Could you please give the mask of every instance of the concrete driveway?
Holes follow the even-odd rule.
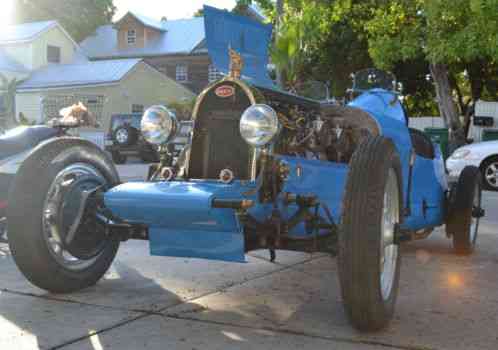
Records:
[[[269,263],[266,250],[249,254],[247,264],[212,262],[195,259],[149,257],[147,242],[130,241],[123,244],[111,269],[96,286],[75,294],[65,295],[49,294],[29,284],[16,268],[6,245],[0,245],[0,349],[189,349],[359,349],[498,349],[498,194],[485,193],[484,200],[487,218],[482,221],[477,252],[471,257],[457,257],[452,253],[450,241],[440,232],[435,232],[430,239],[404,245],[400,292],[395,318],[387,330],[373,334],[360,334],[350,328],[342,309],[334,259],[322,254],[313,255],[289,252],[277,252],[277,263]],[[120,166],[124,178],[137,179],[145,174],[147,167],[137,164]]]

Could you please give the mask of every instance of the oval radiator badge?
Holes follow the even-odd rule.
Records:
[[[235,89],[233,86],[227,85],[222,85],[217,88],[216,87],[215,93],[218,97],[225,98],[232,96],[235,94]]]

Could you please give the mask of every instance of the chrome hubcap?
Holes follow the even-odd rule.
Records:
[[[398,246],[395,242],[394,237],[395,231],[395,227],[399,220],[399,193],[397,179],[396,175],[393,169],[390,168],[384,194],[384,203],[381,230],[380,251],[380,269],[381,273],[380,277],[381,293],[384,300],[386,300],[390,297],[395,277],[398,254]]]
[[[65,168],[57,174],[50,186],[44,202],[42,220],[43,235],[49,251],[58,263],[65,268],[72,270],[82,270],[93,264],[99,255],[87,260],[78,259],[65,250],[58,220],[59,214],[65,204],[64,201],[64,187],[68,186],[82,176],[94,176],[102,185],[107,182],[100,172],[89,164],[79,163],[75,163]]]
[[[498,189],[498,163],[494,161],[494,163],[489,164],[485,171],[485,177],[486,181],[490,186]]]
[[[124,129],[120,129],[116,134],[116,139],[119,143],[123,143],[127,142],[128,138],[128,132]]]

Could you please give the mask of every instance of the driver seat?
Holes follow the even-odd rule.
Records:
[[[413,128],[409,128],[409,131],[413,148],[416,154],[422,157],[430,159],[435,159],[435,154],[434,145],[429,137],[423,132],[419,130]]]
[[[57,135],[59,131],[56,129],[44,126],[32,126],[30,127],[22,126],[11,130],[0,137],[0,160],[10,157],[14,155],[30,149],[34,147],[40,142],[53,137]]]

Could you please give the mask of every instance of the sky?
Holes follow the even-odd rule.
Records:
[[[1,0],[0,1],[2,1],[2,8],[0,11],[0,28],[4,25],[12,23],[13,11],[13,0]]]
[[[114,3],[117,8],[117,12],[114,19],[120,19],[126,12],[130,10],[152,18],[159,19],[164,16],[168,19],[190,18],[199,9],[205,4],[224,9],[232,9],[235,5],[235,0],[114,0]],[[13,9],[13,0],[0,0],[2,6],[0,12],[0,26],[12,23]]]
[[[205,4],[223,9],[232,9],[235,5],[235,0],[114,0],[114,4],[117,8],[114,20],[121,18],[127,11],[133,11],[152,18],[159,19],[164,16],[169,20],[192,17],[195,12]]]

